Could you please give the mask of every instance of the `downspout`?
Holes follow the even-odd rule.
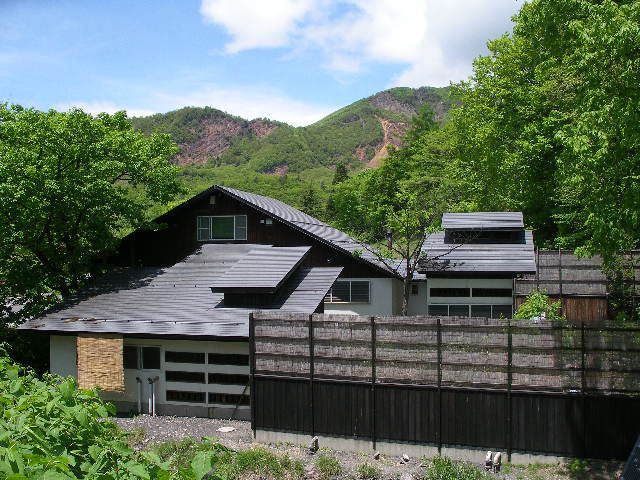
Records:
[[[150,379],[151,383],[151,389],[152,411],[152,416],[156,416],[156,383],[159,379],[159,377],[157,376]]]
[[[150,377],[148,377],[148,381],[150,388],[148,400],[148,414],[154,416],[155,401],[154,380]]]
[[[142,382],[140,378],[141,377],[136,377],[137,387],[137,408],[138,414],[142,413],[141,403],[142,391]]]

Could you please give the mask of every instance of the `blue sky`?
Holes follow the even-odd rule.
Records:
[[[0,0],[0,102],[18,103],[32,108],[65,110],[75,105],[91,112],[127,110],[130,116],[164,112],[189,105],[212,106],[246,118],[266,117],[304,126],[351,102],[392,86],[439,86],[468,77],[473,57],[486,51],[485,42],[512,29],[510,18],[522,4],[513,0],[182,0],[129,1]]]

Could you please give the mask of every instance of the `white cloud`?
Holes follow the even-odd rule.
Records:
[[[121,110],[126,110],[129,116],[144,116],[159,112],[166,112],[188,106],[195,106],[199,107],[210,106],[247,119],[266,118],[285,122],[295,126],[304,126],[317,121],[337,109],[337,105],[323,105],[303,102],[289,97],[278,92],[267,89],[234,87],[204,86],[190,93],[184,94],[176,94],[164,92],[151,92],[143,98],[138,98],[137,105],[144,105],[144,108],[118,105],[108,101],[78,101],[59,104],[55,108],[59,110],[67,110],[73,107],[77,107],[93,114],[104,112],[111,114]]]
[[[225,46],[228,53],[236,53],[240,51],[255,48],[278,47],[287,44],[291,32],[310,10],[312,5],[312,0],[272,0],[266,1],[244,0],[203,0],[200,11],[206,20],[223,26],[234,40]]]
[[[471,72],[471,59],[484,52],[486,41],[496,37],[511,29],[510,18],[521,6],[514,0],[461,0],[444,2],[436,0],[366,0],[318,1],[311,3],[305,0],[284,0],[254,3],[250,0],[203,0],[201,10],[206,19],[225,28],[232,39],[225,49],[232,53],[256,48],[287,47],[296,50],[302,48],[318,50],[326,57],[326,68],[347,73],[357,73],[365,64],[378,63],[398,64],[400,71],[393,81],[393,85],[444,85],[467,77]]]

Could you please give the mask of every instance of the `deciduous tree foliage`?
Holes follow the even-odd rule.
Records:
[[[24,312],[35,313],[59,294],[66,295],[78,288],[94,269],[96,263],[115,245],[119,232],[145,225],[145,213],[151,202],[168,202],[179,191],[175,168],[168,161],[176,152],[176,147],[166,134],[146,136],[133,130],[124,112],[94,117],[79,110],[62,113],[54,111],[44,112],[13,106],[0,105],[0,247],[0,305],[6,306],[10,299],[25,304]]]
[[[438,228],[443,210],[454,203],[455,189],[443,170],[449,155],[448,135],[433,122],[433,113],[426,108],[415,119],[412,127],[406,137],[406,146],[390,150],[389,155],[378,169],[363,171],[335,185],[330,199],[334,214],[333,223],[339,228],[344,229],[363,241],[363,247],[373,253],[391,269],[401,274],[404,280],[403,299],[401,313],[407,314],[410,286],[419,259],[428,254],[422,250],[427,234]],[[378,248],[372,250],[365,242],[376,243]],[[391,242],[384,241],[389,235]]]
[[[640,23],[640,1],[619,1],[559,0],[551,2],[538,0],[524,5],[516,16],[513,33],[488,43],[490,54],[476,59],[472,79],[457,86],[459,105],[452,113],[450,125],[457,159],[450,174],[463,180],[465,194],[481,210],[524,210],[526,220],[534,229],[539,242],[575,248],[586,254],[601,253],[608,259],[621,250],[636,247],[640,237]]]

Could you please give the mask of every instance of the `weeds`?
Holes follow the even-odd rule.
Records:
[[[326,455],[322,455],[317,458],[315,462],[315,466],[320,475],[321,480],[328,480],[335,477],[339,476],[342,472],[342,467],[339,461],[335,458]]]
[[[493,477],[475,466],[467,463],[454,461],[446,457],[436,457],[432,459],[423,459],[423,463],[427,466],[423,480],[491,480]]]
[[[381,477],[381,472],[379,468],[369,463],[365,462],[358,465],[356,469],[357,475],[360,480],[377,480]]]

